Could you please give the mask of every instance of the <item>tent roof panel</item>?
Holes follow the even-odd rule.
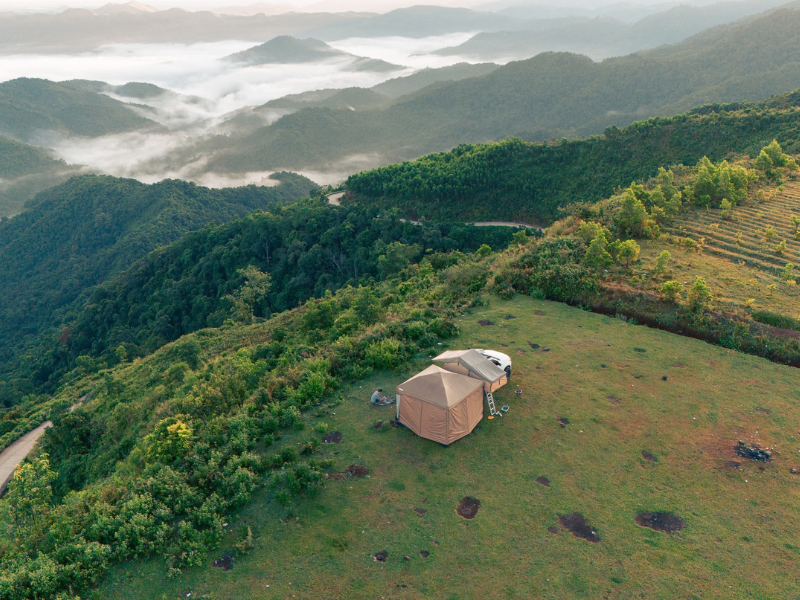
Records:
[[[448,351],[441,354],[433,359],[434,362],[443,363],[455,362],[465,367],[471,372],[485,381],[493,383],[506,375],[505,371],[490,361],[476,350],[466,350],[464,351]]]
[[[444,408],[448,408],[457,404],[476,390],[483,387],[483,383],[479,380],[445,370],[435,365],[433,365],[398,386],[397,391],[402,394],[406,394]]]

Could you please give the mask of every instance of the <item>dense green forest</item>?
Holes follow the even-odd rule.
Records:
[[[154,249],[174,241],[186,232],[200,228],[209,223],[221,223],[259,209],[305,197],[316,186],[307,179],[293,174],[279,174],[279,186],[213,190],[182,181],[166,181],[153,185],[145,185],[136,181],[103,176],[78,177],[38,195],[23,214],[0,223],[0,263],[4,264],[0,277],[0,359],[7,367],[9,362],[24,360],[19,356],[20,344],[58,322],[69,309],[84,296],[87,290],[122,271]]]
[[[41,130],[51,130],[85,136],[96,136],[158,126],[153,122],[140,116],[124,103],[101,94],[82,90],[42,79],[21,78],[0,83],[0,131],[11,136],[24,139]]]
[[[389,166],[351,176],[346,184],[356,200],[397,208],[406,216],[456,220],[478,220],[501,219],[547,223],[559,217],[559,208],[575,202],[592,202],[610,196],[617,187],[634,180],[646,180],[655,175],[659,168],[677,164],[695,164],[703,155],[718,161],[736,153],[756,156],[762,147],[774,139],[779,140],[790,153],[800,151],[800,93],[794,92],[764,102],[706,106],[682,115],[639,122],[622,129],[611,128],[602,135],[586,139],[537,144],[514,139],[488,144],[463,145],[449,152],[427,156],[416,161]]]
[[[48,170],[60,170],[66,168],[66,163],[53,157],[48,151],[5,138],[0,137],[0,179],[12,179]]]
[[[510,63],[483,76],[433,86],[406,97],[385,108],[353,112],[347,109],[309,108],[284,117],[273,124],[242,135],[215,138],[201,143],[197,150],[216,154],[208,166],[219,172],[241,172],[312,165],[334,167],[348,156],[375,154],[374,165],[412,159],[430,152],[448,150],[462,143],[487,142],[514,136],[533,141],[598,134],[611,126],[623,126],[646,117],[673,115],[706,103],[759,100],[800,88],[800,10],[785,9],[740,23],[718,28],[675,45],[595,63],[589,57],[562,53],[544,53],[527,60]]]
[[[52,351],[37,364],[32,358],[24,368],[35,368],[34,383],[52,388],[62,375],[79,364],[94,370],[119,361],[119,356],[142,356],[183,335],[208,327],[218,327],[241,310],[240,291],[260,289],[260,295],[247,309],[259,318],[282,312],[346,286],[388,279],[431,253],[472,252],[483,246],[506,247],[515,230],[507,228],[441,224],[420,226],[405,222],[374,207],[349,206],[341,207],[328,206],[322,199],[314,199],[265,212],[261,211],[218,227],[207,227],[154,252],[121,275],[95,289],[86,302],[67,319],[57,341],[51,342]],[[13,400],[14,388],[5,390],[9,402]],[[457,254],[444,261],[455,261]]]

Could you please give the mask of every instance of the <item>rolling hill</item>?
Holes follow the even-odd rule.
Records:
[[[222,172],[240,172],[280,168],[333,168],[348,156],[370,156],[375,166],[414,158],[431,151],[446,150],[461,144],[518,136],[530,140],[591,135],[650,116],[675,114],[706,103],[757,100],[800,87],[800,10],[783,9],[760,18],[718,28],[671,46],[596,63],[584,56],[561,53],[545,53],[528,60],[510,63],[483,76],[434,86],[401,99],[383,109],[353,113],[349,110],[309,109],[282,118],[247,135],[213,139],[200,146],[199,151],[215,153],[208,168]]]
[[[50,131],[58,133],[92,137],[141,129],[159,127],[156,123],[139,115],[126,104],[99,93],[87,91],[45,80],[23,78],[0,83],[0,133],[25,140],[43,131]]]
[[[681,5],[642,18],[632,23],[606,17],[576,21],[538,31],[483,32],[458,46],[438,50],[434,54],[464,56],[488,60],[504,58],[524,59],[545,51],[570,52],[587,55],[596,60],[623,55],[679,42],[697,33],[787,4],[784,0],[769,0],[762,2],[725,2],[704,6]]]
[[[304,39],[299,39],[289,36],[279,36],[263,44],[226,57],[227,61],[249,65],[313,63],[345,58],[353,60],[349,70],[383,72],[400,70],[404,68],[381,60],[359,57],[336,49],[321,41],[312,38]]]
[[[0,254],[3,267],[0,271],[0,305],[0,360],[6,369],[11,361],[22,360],[19,351],[39,334],[59,321],[62,316],[94,286],[122,271],[154,249],[177,239],[185,233],[215,222],[219,223],[271,205],[305,197],[315,186],[308,180],[296,175],[285,174],[276,176],[282,183],[272,188],[251,186],[237,189],[213,190],[178,181],[166,181],[150,186],[136,181],[96,176],[78,177],[38,195],[27,211],[12,219],[0,223]]]

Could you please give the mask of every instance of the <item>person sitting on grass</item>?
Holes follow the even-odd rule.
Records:
[[[373,394],[371,398],[371,403],[376,406],[384,405],[394,403],[389,398],[383,395],[383,390],[379,387]]]

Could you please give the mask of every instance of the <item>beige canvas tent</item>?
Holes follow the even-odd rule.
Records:
[[[446,370],[485,381],[484,388],[485,392],[494,392],[508,382],[508,378],[506,372],[475,350],[461,350],[457,351],[446,351],[432,360]]]
[[[397,401],[397,419],[420,436],[447,445],[471,433],[483,416],[483,381],[449,371],[433,365],[396,387]]]

